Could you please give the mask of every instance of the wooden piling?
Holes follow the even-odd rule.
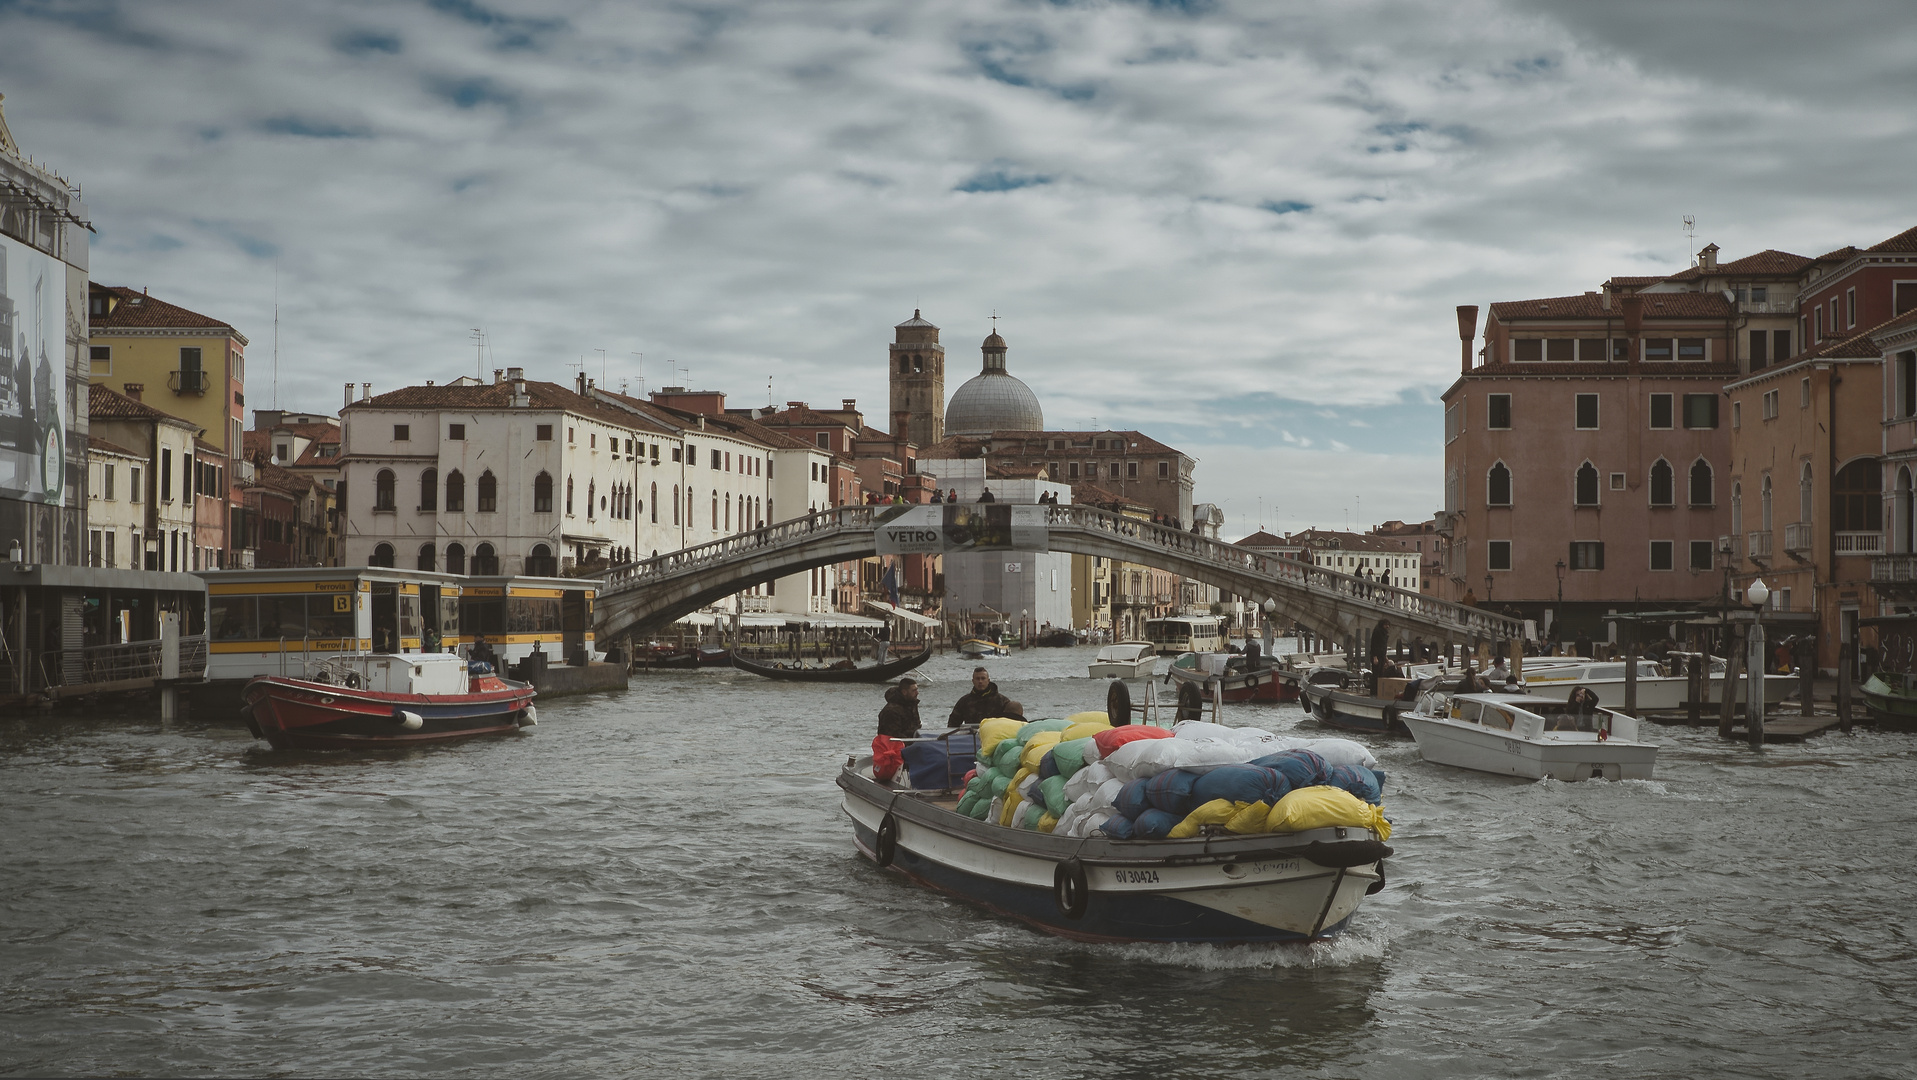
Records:
[[[1840,645],[1838,668],[1838,681],[1836,697],[1836,706],[1841,730],[1846,733],[1852,732],[1853,725],[1851,707],[1851,698],[1852,668],[1855,661],[1854,645],[1847,642]]]
[[[1719,719],[1719,736],[1727,739],[1732,736],[1734,725],[1734,714],[1737,685],[1743,666],[1742,636],[1732,627],[1726,627],[1724,638],[1727,656],[1727,667],[1723,680]]]
[[[1634,640],[1627,646],[1626,653],[1623,712],[1633,717],[1638,717],[1637,700],[1638,667],[1637,662],[1637,646]]]
[[[1800,679],[1800,694],[1801,716],[1812,716],[1814,711],[1815,647],[1813,639],[1806,636],[1799,639],[1795,648]]]

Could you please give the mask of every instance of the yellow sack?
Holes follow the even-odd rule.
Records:
[[[1168,839],[1183,839],[1196,837],[1203,825],[1222,825],[1244,809],[1249,804],[1218,799],[1203,804],[1191,812],[1169,832]]]
[[[1381,839],[1389,839],[1391,824],[1384,818],[1382,806],[1374,806],[1341,789],[1325,786],[1313,786],[1294,790],[1273,806],[1267,820],[1267,832],[1293,832],[1336,826],[1370,828],[1377,831]]]
[[[1041,732],[1032,736],[1027,742],[1020,760],[1021,770],[1036,773],[1044,755],[1061,740],[1061,732]]]
[[[1016,817],[1019,808],[1025,805],[1026,800],[1019,794],[1018,787],[1027,777],[1034,774],[1036,770],[1021,768],[1013,778],[1005,793],[1005,803],[998,824],[1010,828]]]
[[[1073,723],[1061,733],[1061,741],[1071,741],[1082,738],[1089,738],[1104,730],[1109,730],[1111,726],[1104,713],[1081,713],[1069,718]]]
[[[1227,830],[1237,834],[1255,834],[1267,831],[1270,804],[1260,801],[1248,804],[1236,803],[1240,810],[1224,823]]]
[[[1007,738],[1013,737],[1023,725],[1023,721],[1006,718],[993,718],[984,720],[980,723],[978,733],[981,756],[989,755],[1000,742]]]
[[[1051,833],[1058,822],[1058,818],[1050,813],[1046,813],[1039,818],[1035,830],[1044,833]]]

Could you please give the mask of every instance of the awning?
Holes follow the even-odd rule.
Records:
[[[869,608],[881,611],[888,615],[904,619],[923,626],[936,628],[941,625],[940,620],[922,615],[882,601],[866,600],[865,605]]]

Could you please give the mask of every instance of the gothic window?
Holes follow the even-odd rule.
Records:
[[[1674,471],[1668,462],[1660,458],[1650,469],[1650,505],[1657,507],[1668,507],[1674,504]]]
[[[420,479],[419,510],[424,511],[435,511],[437,506],[437,494],[438,482],[436,470],[429,468],[422,472]]]
[[[1690,471],[1689,482],[1689,504],[1694,507],[1705,507],[1714,505],[1714,479],[1713,470],[1706,460],[1700,458],[1694,462]]]
[[[479,512],[495,512],[497,508],[497,481],[492,472],[488,470],[482,474],[477,483],[477,508]]]
[[[465,490],[464,478],[460,471],[455,470],[448,473],[445,483],[446,490],[445,507],[449,512],[464,512]]]
[[[649,503],[651,507],[650,514],[650,522],[655,524],[658,523],[658,511],[657,507],[658,495],[658,487],[656,483],[652,483],[649,490],[650,494]]]
[[[395,474],[390,470],[383,469],[376,475],[374,510],[390,511],[395,509]]]
[[[553,480],[549,473],[543,471],[535,478],[533,489],[534,513],[548,513],[552,512],[553,494]]]
[[[1502,461],[1494,464],[1488,475],[1487,494],[1487,504],[1494,506],[1510,506],[1512,501],[1512,490],[1511,473]]]
[[[1579,506],[1594,506],[1598,505],[1599,477],[1598,472],[1590,462],[1585,461],[1577,471],[1575,478],[1575,503]]]

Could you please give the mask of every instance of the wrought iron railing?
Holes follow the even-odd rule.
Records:
[[[146,678],[158,678],[161,674],[161,641],[155,639],[117,644],[86,647],[81,650],[81,681],[85,683],[104,683]],[[203,634],[180,638],[180,677],[191,677],[203,674],[207,664],[207,639]]]

